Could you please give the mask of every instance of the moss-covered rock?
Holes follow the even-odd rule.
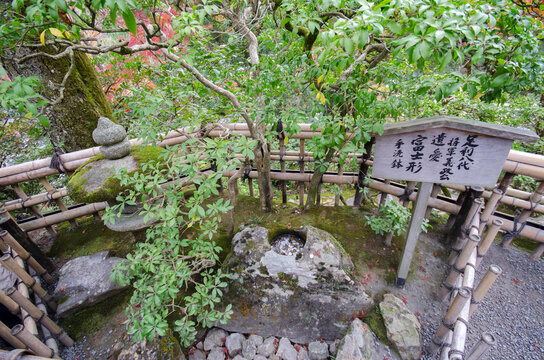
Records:
[[[155,146],[133,146],[130,155],[123,158],[114,160],[105,159],[101,154],[92,158],[77,169],[71,177],[67,186],[70,197],[76,202],[86,203],[103,202],[103,201],[114,202],[117,195],[126,189],[114,175],[121,169],[126,168],[129,174],[142,170],[142,164],[150,162],[159,162],[159,156],[163,149]]]

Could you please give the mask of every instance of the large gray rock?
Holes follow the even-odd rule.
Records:
[[[0,269],[0,290],[4,291],[4,292],[8,289],[14,286],[17,279],[17,276],[3,266],[1,266]]]
[[[328,349],[328,345],[327,343],[318,341],[315,341],[308,344],[308,353],[310,360],[324,360],[328,359],[329,354]]]
[[[94,142],[100,145],[112,145],[121,142],[125,139],[127,135],[126,131],[123,126],[115,123],[109,119],[105,117],[101,117],[98,119],[97,128],[93,131],[92,135]]]
[[[420,358],[422,350],[421,326],[417,318],[400,299],[391,294],[385,294],[384,299],[379,305],[383,317],[387,332],[387,337],[396,348],[403,360],[414,360]]]
[[[270,337],[266,339],[265,339],[262,344],[258,346],[257,351],[257,353],[266,357],[270,357],[272,355],[276,352],[276,348],[278,344],[278,340],[274,337]]]
[[[212,328],[208,333],[205,338],[203,346],[205,351],[209,351],[215,347],[222,347],[226,340],[228,334],[224,331],[224,330],[216,328]]]
[[[212,348],[208,355],[207,360],[225,360],[225,353],[224,353],[222,348],[218,347],[213,347],[215,348]]]
[[[397,360],[399,357],[392,353],[389,348],[380,342],[378,340],[370,328],[359,319],[354,319],[351,324],[348,332],[340,342],[337,349],[336,356],[336,360],[382,360],[385,358],[392,360]]]
[[[286,337],[297,343],[308,343],[317,338],[332,341],[343,336],[349,324],[345,319],[351,319],[353,313],[363,310],[368,311],[372,306],[372,301],[361,286],[354,284],[348,274],[353,268],[352,262],[333,236],[322,230],[309,226],[294,231],[306,240],[301,254],[290,256],[277,254],[270,246],[268,230],[262,227],[246,228],[236,234],[233,239],[233,251],[226,265],[234,275],[224,299],[226,304],[231,303],[235,312],[227,324],[217,325],[231,332],[254,333],[263,336]]]
[[[54,295],[59,301],[57,312],[58,317],[65,317],[79,310],[95,304],[122,291],[127,286],[121,286],[113,282],[110,278],[113,267],[121,261],[121,258],[108,257],[108,251],[103,251],[93,255],[80,257],[69,261],[59,270],[59,280],[54,291]]]
[[[179,344],[175,338],[175,337],[170,334],[168,335],[152,341],[142,340],[130,345],[126,348],[122,350],[116,358],[118,360],[170,360],[174,359],[179,360],[184,360],[186,359]],[[197,359],[200,360],[206,360],[205,356],[203,359]]]

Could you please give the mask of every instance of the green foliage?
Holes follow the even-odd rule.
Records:
[[[385,235],[392,232],[395,236],[399,236],[407,231],[408,223],[411,215],[408,209],[395,200],[386,201],[386,203],[379,209],[379,216],[372,215],[370,216],[365,216],[367,223],[376,234],[381,235]],[[424,219],[421,226],[421,230],[425,232],[431,227],[427,219]]]
[[[192,138],[182,144],[164,150],[158,161],[142,164],[142,170],[129,174],[122,172],[116,175],[126,190],[117,197],[119,204],[109,208],[103,217],[104,221],[115,221],[126,205],[143,204],[142,214],[147,218],[154,217],[158,222],[146,231],[146,241],[137,245],[134,252],[114,270],[113,279],[122,284],[132,284],[134,291],[127,311],[129,332],[136,339],[149,339],[164,335],[168,326],[166,318],[172,314],[176,319],[174,324],[184,346],[188,346],[194,338],[198,326],[210,327],[229,318],[231,311],[229,306],[221,313],[214,308],[220,301],[228,276],[215,267],[219,259],[218,255],[221,249],[212,239],[218,228],[221,216],[231,208],[228,200],[218,197],[218,182],[223,172],[235,169],[240,161],[229,158],[229,153],[243,151],[236,142],[222,139],[198,139]],[[186,198],[190,183],[197,185],[196,189]],[[213,161],[218,171],[209,170]]]

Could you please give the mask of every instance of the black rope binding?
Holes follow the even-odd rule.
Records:
[[[276,125],[276,130],[278,133],[278,139],[280,140],[284,140],[285,138],[285,134],[283,124],[281,120],[279,120]]]
[[[410,189],[407,187],[405,187],[404,192],[400,197],[399,195],[399,200],[404,201],[409,201],[410,195],[415,191],[414,189]]]
[[[49,168],[53,168],[57,170],[60,173],[65,173],[65,169],[66,169],[60,156],[61,154],[60,149],[54,145],[53,149],[53,153],[54,152],[50,163]]]
[[[526,221],[520,224],[518,221],[518,216],[515,216],[513,222],[513,229],[510,231],[506,231],[506,232],[503,236],[502,241],[505,242],[509,242],[520,235],[521,231],[523,230],[526,225]]]

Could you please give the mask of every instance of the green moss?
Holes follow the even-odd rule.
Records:
[[[107,178],[99,189],[91,193],[85,191],[84,186],[87,180],[84,175],[92,168],[86,165],[105,158],[100,154],[90,159],[77,169],[71,177],[67,185],[70,197],[76,202],[86,203],[90,203],[108,201],[114,201],[118,194],[128,188],[120,185],[120,180],[115,177],[113,173]],[[131,154],[138,165],[137,169],[128,173],[130,175],[137,171],[142,171],[141,165],[147,163],[156,162],[160,162],[160,155],[163,149],[155,146],[132,146]]]
[[[369,312],[365,314],[365,318],[363,320],[370,328],[376,335],[380,341],[388,346],[392,345],[387,337],[387,331],[385,326],[384,321],[378,306],[376,306],[374,310]]]
[[[95,253],[108,250],[113,255],[119,257],[124,257],[132,248],[134,242],[134,238],[131,233],[115,232],[109,229],[100,221],[95,221],[92,216],[89,217],[76,219],[80,227],[72,228],[67,222],[63,223],[57,227],[57,236],[52,247],[48,250],[48,256],[68,260],[79,256],[96,254]]]
[[[77,341],[81,340],[83,336],[90,336],[100,329],[115,315],[123,312],[130,299],[131,291],[127,291],[112,297],[86,309],[82,310],[71,316],[65,319],[59,319],[60,326],[72,337]]]

